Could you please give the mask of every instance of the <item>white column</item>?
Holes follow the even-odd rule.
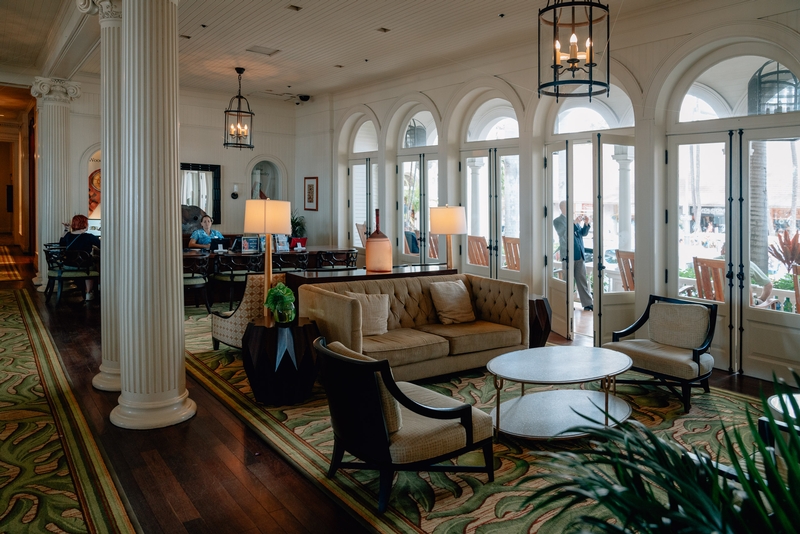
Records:
[[[120,0],[77,0],[79,10],[85,13],[98,14],[101,30],[101,151],[103,163],[102,231],[101,264],[102,279],[101,326],[102,360],[99,373],[93,378],[92,383],[95,388],[106,391],[120,391],[119,334],[118,298],[120,280],[118,273],[120,262],[120,240],[118,220],[120,197],[119,191],[121,163],[121,35],[122,11]]]
[[[36,131],[38,139],[38,182],[36,188],[38,199],[37,206],[39,223],[38,228],[39,273],[34,282],[41,284],[40,291],[44,291],[47,280],[47,264],[43,249],[43,244],[59,241],[65,231],[61,223],[69,223],[73,215],[68,201],[71,196],[69,184],[70,169],[69,148],[69,136],[70,102],[81,95],[80,84],[59,79],[36,77],[30,93],[37,98],[38,120]]]
[[[111,422],[117,426],[136,429],[158,428],[181,422],[195,415],[196,405],[188,396],[185,384],[182,285],[182,258],[180,214],[179,208],[177,0],[137,0],[124,2],[122,24],[122,77],[124,81],[122,105],[122,167],[118,221],[125,221],[131,230],[120,249],[118,294],[119,302],[121,393],[118,406],[111,413]]]
[[[619,165],[619,229],[618,233],[619,237],[618,249],[628,251],[633,250],[632,246],[631,199],[631,176],[630,169],[633,158],[630,152],[630,148],[622,145],[615,145],[615,151],[612,157]]]

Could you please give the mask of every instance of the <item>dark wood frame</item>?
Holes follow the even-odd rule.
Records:
[[[221,224],[221,165],[190,163],[180,163],[180,171],[188,170],[193,171],[212,172],[212,177],[213,201],[211,214],[214,224]]]
[[[318,177],[305,177],[304,180],[303,199],[304,197],[304,211],[318,211],[319,193],[318,187],[319,187],[318,181]],[[314,194],[313,207],[309,207],[310,205],[307,199],[308,191],[309,184],[313,184],[314,190]]]

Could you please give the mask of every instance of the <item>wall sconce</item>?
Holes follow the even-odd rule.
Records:
[[[238,192],[238,188],[239,184],[238,183],[234,183],[233,185],[233,189],[231,194],[231,198],[233,199],[237,199],[239,195]]]

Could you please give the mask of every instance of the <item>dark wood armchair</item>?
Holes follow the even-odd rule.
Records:
[[[44,251],[48,265],[48,282],[45,290],[46,302],[49,302],[57,283],[57,290],[56,307],[59,303],[62,295],[64,280],[81,281],[80,287],[83,288],[83,281],[87,279],[99,280],[100,275],[98,264],[98,257],[88,251],[74,250],[49,244],[44,247]]]
[[[320,380],[327,394],[334,436],[334,446],[328,477],[332,478],[340,467],[376,470],[380,473],[378,512],[385,512],[395,471],[486,472],[490,482],[494,477],[491,416],[469,405],[414,384],[394,381],[388,360],[377,361],[349,350],[339,343],[333,343],[328,347],[321,336],[313,344],[322,360]],[[469,466],[441,463],[477,448],[482,448],[486,466]],[[345,450],[361,461],[342,462]]]

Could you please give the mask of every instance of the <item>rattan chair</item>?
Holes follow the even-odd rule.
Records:
[[[195,303],[195,307],[199,306],[197,295],[198,291],[202,295],[208,312],[211,313],[211,309],[207,290],[208,280],[208,273],[210,254],[198,254],[196,255],[183,255],[183,285],[185,289],[190,289],[194,293]]]

